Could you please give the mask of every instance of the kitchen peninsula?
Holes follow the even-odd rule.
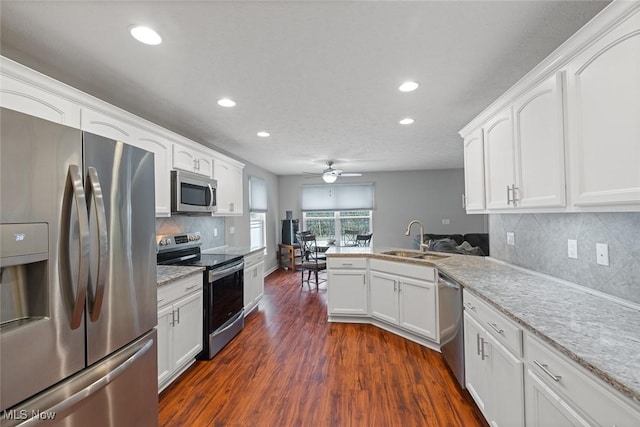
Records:
[[[465,297],[465,313],[472,307],[466,303],[472,297],[506,318],[522,331],[518,337],[520,350],[524,357],[517,354],[522,367],[518,368],[521,376],[526,376],[525,383],[534,378],[535,361],[526,362],[541,345],[561,365],[576,370],[575,376],[568,376],[563,380],[556,376],[556,382],[566,382],[568,387],[579,383],[584,388],[594,387],[595,391],[587,396],[579,390],[567,397],[576,399],[577,414],[589,420],[601,421],[600,414],[585,414],[581,411],[606,406],[611,400],[613,409],[600,412],[606,418],[622,412],[627,418],[621,420],[640,420],[640,360],[636,357],[640,352],[640,315],[636,308],[570,283],[536,273],[489,258],[450,254],[445,258],[428,261],[413,258],[384,255],[387,250],[380,248],[334,248],[327,250],[328,265],[329,321],[376,323],[368,311],[359,315],[337,316],[331,310],[336,286],[343,285],[332,280],[337,261],[358,266],[366,284],[370,277],[370,264],[381,260],[393,262],[405,268],[421,265],[442,271],[463,285]],[[525,389],[526,400],[526,412],[538,410],[539,401],[532,400],[537,390],[527,385]],[[365,284],[362,296],[366,307],[371,295]],[[536,415],[527,413],[527,419]],[[471,355],[467,352],[467,363]]]

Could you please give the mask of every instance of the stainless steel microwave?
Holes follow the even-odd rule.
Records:
[[[216,180],[192,173],[175,170],[171,172],[171,209],[172,213],[211,213],[216,211],[216,198],[217,184]]]

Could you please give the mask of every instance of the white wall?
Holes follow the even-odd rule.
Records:
[[[374,244],[377,246],[411,248],[413,237],[405,237],[406,227],[411,220],[418,219],[424,224],[425,232],[433,233],[452,234],[479,233],[488,232],[487,215],[467,215],[461,204],[461,196],[464,192],[464,180],[463,169],[445,169],[439,170],[405,171],[366,173],[361,177],[339,178],[339,183],[369,182],[375,184],[375,206],[373,216]],[[323,183],[320,178],[310,179],[304,176],[280,176],[277,181],[280,198],[279,208],[277,214],[277,233],[280,233],[280,220],[285,218],[285,211],[292,210],[294,218],[301,218],[300,201],[300,185]],[[415,225],[411,232],[412,236],[419,234],[419,228]],[[450,219],[450,224],[442,225],[442,219]],[[276,241],[280,241],[279,234]]]

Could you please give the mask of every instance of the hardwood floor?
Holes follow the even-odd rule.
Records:
[[[244,330],[210,361],[199,361],[160,395],[159,417],[161,426],[432,426],[486,426],[484,419],[466,391],[461,390],[446,367],[440,354],[370,325],[327,323],[326,291],[300,287],[300,274],[278,270],[265,279],[265,295],[258,310],[246,318]]]

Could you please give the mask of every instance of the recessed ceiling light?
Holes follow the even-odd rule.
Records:
[[[257,133],[257,136],[260,137],[265,138],[270,136],[270,133],[269,133],[265,131],[261,131]]]
[[[416,90],[419,86],[419,84],[415,82],[411,81],[407,81],[400,85],[398,89],[403,92],[410,92]]]
[[[234,101],[228,98],[223,98],[219,100],[218,101],[218,105],[225,107],[233,107],[237,104]]]
[[[399,121],[399,123],[403,125],[406,125],[414,123],[414,119],[410,118],[405,118]]]
[[[159,34],[151,28],[143,26],[132,26],[130,30],[131,35],[137,40],[145,44],[152,45],[156,45],[161,44],[162,40]]]

